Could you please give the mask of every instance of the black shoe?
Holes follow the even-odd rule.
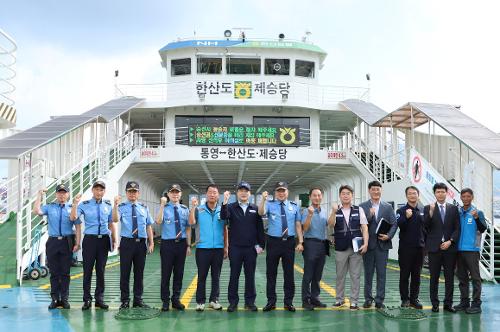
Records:
[[[333,304],[333,307],[342,307],[344,304],[344,302],[337,302]]]
[[[314,306],[309,302],[303,302],[302,304],[302,308],[307,311],[311,311],[314,310]]]
[[[84,303],[82,307],[82,310],[89,310],[91,307],[91,303],[93,302],[89,301],[84,301]]]
[[[453,307],[449,305],[445,305],[444,307],[443,305],[443,310],[446,311],[450,312],[451,313],[455,313],[457,312]]]
[[[386,306],[382,303],[376,303],[375,306],[376,309],[384,309],[385,307]]]
[[[406,308],[410,307],[410,301],[408,300],[403,300],[401,303],[401,307],[404,308]]]
[[[140,308],[150,308],[150,306],[144,303],[142,299],[140,300],[134,300],[133,303],[133,308],[139,307]]]
[[[95,303],[95,307],[98,308],[105,310],[108,310],[109,309],[109,305],[105,304],[103,300],[96,300]]]
[[[419,310],[423,309],[423,306],[417,298],[416,300],[410,301],[410,306],[414,308]]]
[[[460,311],[466,311],[470,306],[470,304],[466,302],[461,302],[461,303],[453,307],[457,312]]]
[[[121,306],[119,307],[120,311],[122,309],[128,309],[130,306],[129,301],[122,301]]]
[[[477,305],[473,305],[466,309],[465,308],[465,312],[468,314],[478,314],[482,312],[481,307]]]
[[[70,305],[67,299],[64,299],[60,301],[59,304],[63,309],[70,309]]]
[[[327,306],[326,304],[321,302],[322,301],[316,300],[311,300],[311,304],[316,308],[326,308]]]
[[[435,304],[437,305],[432,305],[432,312],[439,312],[439,305]]]
[[[284,309],[290,312],[295,312],[296,310],[296,308],[292,305],[294,304],[290,304],[288,305],[284,305]]]
[[[277,309],[276,308],[275,304],[271,303],[267,303],[265,307],[264,305],[263,311],[265,312],[273,310]]]
[[[163,312],[169,311],[170,307],[168,302],[163,302],[161,309],[161,311],[165,311]]]
[[[245,304],[244,308],[247,310],[254,312],[258,311],[258,309],[255,304]]]
[[[49,310],[52,310],[57,308],[59,304],[59,301],[55,300],[52,300],[48,307]]]
[[[183,304],[179,301],[173,301],[172,304],[172,308],[173,308],[180,311],[184,311],[185,309],[185,305]]]
[[[371,308],[373,303],[372,301],[365,301],[363,305],[363,308],[368,309],[366,308]]]
[[[237,310],[237,304],[232,304],[234,303],[230,304],[227,308],[227,312],[233,312]]]
[[[357,304],[351,304],[349,308],[351,309],[349,310],[359,310],[359,308]]]

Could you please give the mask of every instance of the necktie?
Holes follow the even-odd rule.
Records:
[[[180,219],[178,211],[178,207],[176,206],[174,206],[174,215],[175,223],[174,221],[175,227],[176,237],[175,237],[176,239],[180,238],[181,234],[182,234],[180,222]]]
[[[285,203],[283,202],[280,203],[281,209],[281,213],[282,231],[282,237],[284,238],[288,237],[288,230],[286,214],[285,209]]]
[[[101,223],[100,206],[101,202],[97,202],[97,206],[98,220],[98,235],[101,235]]]
[[[64,204],[60,204],[60,212],[59,229],[59,235],[62,236],[62,222],[63,214]]]
[[[444,205],[440,205],[440,212],[443,225],[445,221],[445,212]]]
[[[132,204],[132,232],[133,238],[137,238],[138,236],[138,227],[136,209],[136,205],[134,204]]]

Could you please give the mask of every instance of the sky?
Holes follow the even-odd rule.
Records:
[[[0,0],[0,27],[16,40],[18,46],[14,97],[18,111],[18,128],[25,129],[47,120],[51,115],[78,114],[114,98],[113,75],[115,69],[120,69],[120,83],[153,83],[165,81],[165,71],[160,65],[159,49],[178,37],[203,36],[222,37],[223,31],[235,27],[252,27],[246,38],[274,38],[281,32],[288,38],[300,39],[306,30],[312,31],[311,41],[329,52],[320,75],[321,85],[367,86],[365,74],[370,73],[371,101],[389,113],[409,101],[447,103],[462,106],[462,111],[500,134],[500,107],[497,101],[500,75],[500,45],[498,41],[500,1],[400,0],[342,0],[296,1],[256,0],[247,2],[215,0],[207,1],[126,0],[46,1]]]

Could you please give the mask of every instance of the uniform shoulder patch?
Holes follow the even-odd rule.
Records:
[[[127,204],[125,203],[121,203],[117,206],[122,207],[120,206],[124,206]]]
[[[180,207],[184,209],[188,209],[188,207],[186,205],[182,204],[180,204]]]
[[[68,208],[69,206],[71,209],[72,205],[73,204],[68,204]]]
[[[144,203],[140,202],[139,205],[145,208],[147,208],[147,207]]]
[[[111,205],[111,204],[110,200],[104,200],[104,204],[105,203],[109,205]]]
[[[290,203],[297,206],[297,203],[293,201],[290,201]]]
[[[83,200],[82,204],[87,204],[91,202],[88,200],[84,201]]]

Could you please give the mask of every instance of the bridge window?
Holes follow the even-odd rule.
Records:
[[[226,70],[228,74],[238,74],[236,75],[245,74],[252,74],[256,75],[261,73],[261,58],[244,58],[226,57]]]
[[[314,62],[309,61],[297,60],[295,62],[295,75],[297,76],[310,78],[314,78],[315,74],[315,66]]]
[[[198,57],[197,62],[197,73],[202,74],[220,74],[222,71],[222,58],[200,57]]]
[[[182,58],[184,59],[179,59],[171,60],[171,75],[173,76],[190,75],[191,73],[191,58]]]
[[[265,59],[265,67],[264,65],[266,75],[289,75],[290,64],[290,60],[288,59]]]

